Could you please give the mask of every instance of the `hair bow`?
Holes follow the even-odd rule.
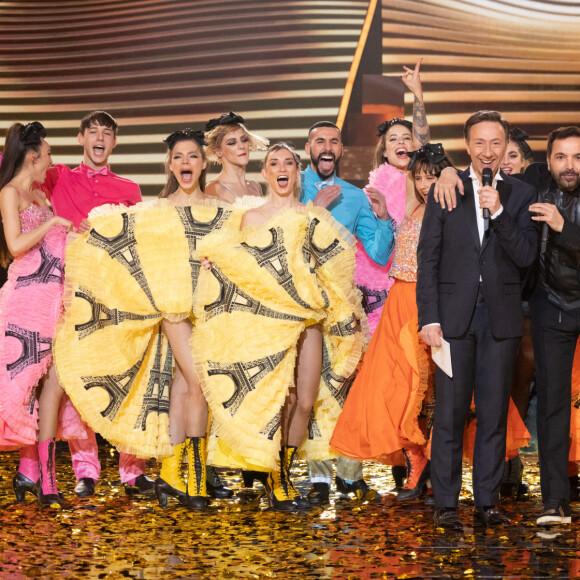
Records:
[[[406,153],[410,158],[410,160],[407,169],[412,172],[418,159],[422,155],[433,165],[441,162],[447,157],[441,143],[427,143],[418,150]]]
[[[208,121],[205,128],[206,132],[210,131],[219,125],[242,124],[244,123],[244,118],[237,114],[232,112],[222,114],[219,118],[215,118]]]
[[[186,129],[180,130],[175,131],[167,137],[164,141],[168,146],[171,151],[177,142],[187,140],[192,140],[196,142],[201,146],[207,146],[208,144],[204,139],[204,131],[194,130],[187,128]]]
[[[39,121],[34,121],[24,125],[22,132],[23,137],[25,138],[31,135],[38,135],[42,138],[46,137],[47,133],[45,128]]]
[[[412,130],[412,122],[396,117],[388,121],[381,123],[377,128],[377,136],[382,136],[394,125],[399,124],[404,126],[410,130]]]
[[[528,143],[527,144],[527,139],[529,139],[529,135],[524,131],[517,127],[513,127],[510,132],[509,136],[509,140],[515,142],[519,147],[521,151],[522,155],[524,159],[529,159],[533,157],[533,152]]]

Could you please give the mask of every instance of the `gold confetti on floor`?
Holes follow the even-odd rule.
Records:
[[[74,481],[67,447],[59,443],[57,456],[59,488],[66,498],[60,511],[43,508],[29,495],[25,504],[15,505],[11,481],[17,467],[17,453],[0,453],[0,579],[34,578],[141,579],[170,578],[191,579],[254,578],[303,579],[444,578],[580,578],[580,528],[578,515],[573,515],[573,525],[541,530],[534,523],[534,513],[541,507],[536,455],[525,455],[526,479],[532,492],[527,496],[503,501],[502,506],[513,522],[509,528],[496,531],[474,526],[468,469],[459,512],[466,528],[463,535],[436,532],[432,524],[432,510],[420,500],[397,506],[389,467],[370,463],[365,466],[366,480],[382,494],[381,502],[363,503],[333,494],[330,505],[296,514],[270,512],[259,489],[243,490],[239,472],[223,470],[222,477],[237,494],[232,500],[214,500],[205,512],[192,512],[174,502],[162,511],[153,497],[127,496],[119,480],[116,455],[105,445],[100,446],[103,470],[95,498],[78,499],[74,494]],[[305,465],[300,463],[295,470],[300,488],[305,493],[309,487]],[[149,475],[155,477],[159,467],[151,461]]]

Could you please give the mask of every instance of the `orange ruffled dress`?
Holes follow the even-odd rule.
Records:
[[[426,444],[425,436],[419,425],[419,418],[422,408],[431,406],[432,394],[432,375],[427,347],[419,340],[418,317],[415,294],[417,265],[416,254],[421,222],[412,216],[406,216],[397,230],[393,264],[390,274],[396,280],[389,292],[381,318],[367,350],[361,367],[348,396],[331,439],[331,446],[345,456],[377,460],[387,464],[400,463],[399,453],[404,439],[419,444]]]
[[[393,263],[390,274],[396,281],[390,290],[378,325],[338,420],[330,443],[335,450],[346,457],[375,460],[390,465],[404,464],[401,451],[407,441],[421,445],[427,444],[427,455],[430,455],[429,438],[435,399],[433,380],[434,366],[427,347],[420,339],[415,292],[417,265],[416,257],[421,221],[407,215],[397,230]],[[506,458],[514,458],[520,448],[528,444],[530,436],[514,404],[510,399],[507,430]],[[476,420],[474,415],[468,418],[464,438],[464,455],[472,461]]]
[[[576,348],[572,373],[572,397],[571,414],[570,437],[570,441],[569,462],[580,462],[580,339]]]

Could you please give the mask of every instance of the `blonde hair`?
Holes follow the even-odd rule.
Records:
[[[250,151],[266,150],[269,144],[269,140],[248,131],[244,124],[240,123],[228,123],[230,124],[218,125],[205,135],[208,145],[206,152],[208,160],[213,163],[221,164],[221,160],[217,155],[217,151],[221,146],[223,141],[227,134],[241,128],[249,138],[250,142]]]
[[[301,160],[300,156],[292,146],[285,142],[279,142],[274,144],[273,144],[268,148],[264,159],[262,165],[263,169],[266,169],[267,161],[270,155],[276,152],[276,151],[285,150],[291,153],[293,157],[297,167],[298,171],[298,178],[296,181],[293,193],[294,196],[297,200],[300,196],[301,186]],[[269,190],[269,184],[268,187]]]

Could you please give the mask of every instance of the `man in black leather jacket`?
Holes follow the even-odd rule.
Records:
[[[526,172],[522,179],[538,188],[538,202],[530,206],[530,211],[536,214],[532,219],[541,223],[541,243],[535,290],[530,303],[533,342],[536,365],[536,384],[538,399],[537,419],[541,488],[544,510],[536,520],[541,525],[570,523],[568,463],[572,398],[571,393],[571,377],[574,355],[580,331],[580,127],[566,127],[554,130],[548,137],[547,150],[548,165],[534,164]]]

